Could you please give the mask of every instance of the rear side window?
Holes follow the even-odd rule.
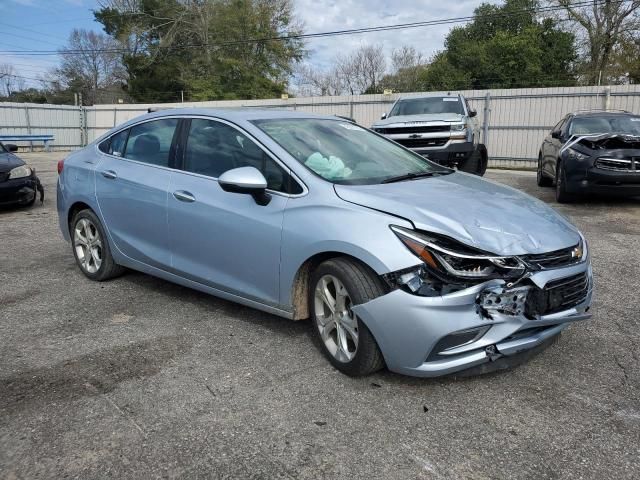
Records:
[[[293,180],[289,174],[250,139],[238,130],[226,124],[206,119],[192,119],[187,140],[184,157],[184,170],[190,172],[217,178],[225,172],[234,168],[250,166],[254,167],[261,171],[267,180],[267,189],[295,194],[302,192],[302,188]]]
[[[123,156],[126,142],[129,130],[124,130],[112,136],[100,143],[98,147],[101,152],[116,156]]]
[[[178,123],[178,119],[173,118],[171,119],[162,119],[144,123],[134,126],[129,129],[129,135],[126,144],[125,155],[127,159],[135,160],[154,165],[168,167],[172,142]]]

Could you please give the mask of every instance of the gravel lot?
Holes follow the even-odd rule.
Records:
[[[351,379],[335,371],[311,342],[309,322],[291,322],[134,272],[104,284],[90,282],[76,269],[70,249],[58,232],[55,204],[55,163],[64,153],[22,155],[38,169],[48,194],[43,207],[0,211],[0,478],[328,478],[630,478],[640,478],[640,350],[638,345],[640,265],[640,200],[600,200],[569,206],[554,205],[552,191],[537,189],[533,172],[488,171],[487,177],[520,188],[552,204],[581,228],[591,245],[597,287],[593,320],[570,327],[555,344],[525,365],[506,372],[474,378],[427,380],[404,377],[384,371],[364,379]]]

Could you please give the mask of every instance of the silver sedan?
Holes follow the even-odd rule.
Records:
[[[58,207],[61,232],[70,243],[79,268],[90,280],[105,281],[130,268],[293,320],[310,319],[319,344],[330,363],[348,375],[366,375],[385,366],[394,372],[425,377],[443,375],[470,369],[480,372],[513,365],[547,345],[571,323],[588,318],[592,292],[592,276],[587,241],[573,225],[545,204],[511,188],[442,167],[373,132],[344,119],[285,111],[181,109],[151,113],[119,126],[59,164]]]

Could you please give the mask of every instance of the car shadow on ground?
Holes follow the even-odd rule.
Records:
[[[276,333],[282,333],[288,336],[306,335],[309,328],[309,321],[294,321],[230,301],[187,287],[182,286],[144,273],[128,270],[122,277],[112,280],[112,282],[127,282],[139,288],[147,288],[155,292],[160,292],[172,302],[187,302],[193,305],[197,305],[217,315],[224,315],[243,322],[264,327]],[[191,321],[199,321],[195,319]]]

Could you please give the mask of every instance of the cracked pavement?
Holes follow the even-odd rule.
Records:
[[[582,229],[591,245],[596,285],[592,320],[571,326],[556,343],[527,363],[509,371],[474,378],[423,380],[383,372],[356,380],[336,372],[311,342],[309,322],[292,322],[134,272],[104,284],[87,281],[76,268],[71,251],[58,232],[55,202],[56,162],[64,153],[21,155],[37,168],[46,189],[45,206],[0,211],[0,478],[236,478],[473,479],[518,478],[640,478],[640,369],[638,340],[640,264],[640,200],[600,199],[568,206],[554,204],[552,189],[537,189],[533,172],[488,171],[487,177],[530,193],[553,205]]]

